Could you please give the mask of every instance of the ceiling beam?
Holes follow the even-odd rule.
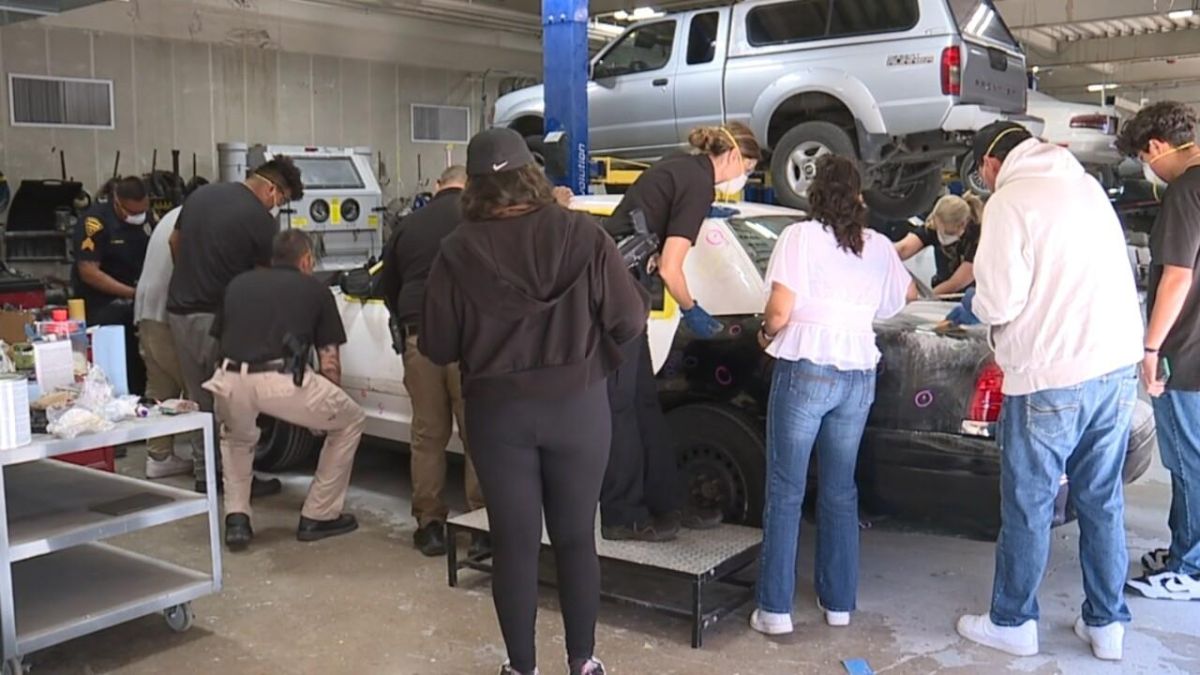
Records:
[[[998,0],[996,6],[1006,23],[1012,28],[1034,28],[1082,22],[1111,20],[1166,13],[1176,9],[1187,9],[1192,7],[1192,0]]]
[[[1089,39],[1066,43],[1060,43],[1057,52],[1050,54],[1031,54],[1033,65],[1047,67],[1101,63],[1119,63],[1191,56],[1200,54],[1200,30],[1191,30]]]

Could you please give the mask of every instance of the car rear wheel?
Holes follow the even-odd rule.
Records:
[[[765,486],[765,439],[759,427],[736,410],[721,405],[695,404],[674,409],[666,416],[676,441],[678,462],[687,482],[689,500],[696,506],[721,509],[726,522],[756,526],[761,523]]]
[[[258,422],[260,436],[255,455],[255,468],[265,471],[281,471],[305,464],[317,455],[324,440],[308,430],[265,415],[259,415]]]
[[[787,132],[776,145],[771,165],[772,182],[778,199],[783,205],[804,210],[808,209],[807,192],[816,174],[816,163],[822,157],[830,154],[857,159],[857,153],[851,136],[844,130],[833,123],[822,121],[800,123]]]

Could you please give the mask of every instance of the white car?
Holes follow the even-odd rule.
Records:
[[[1115,146],[1120,122],[1115,109],[1090,104],[1062,101],[1035,90],[1029,90],[1028,95],[1027,114],[1044,120],[1045,124],[1041,139],[1065,147],[1091,172],[1107,184],[1114,175],[1115,167],[1123,158]],[[990,193],[975,170],[973,154],[969,153],[960,161],[959,172],[970,190],[979,194],[986,195]]]

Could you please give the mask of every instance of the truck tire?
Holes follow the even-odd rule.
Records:
[[[833,123],[822,121],[812,121],[799,124],[784,134],[775,147],[771,164],[771,176],[777,199],[782,205],[803,210],[808,210],[807,189],[815,175],[815,162],[819,157],[831,154],[857,159],[857,152],[852,138],[847,132]]]
[[[307,429],[295,426],[272,417],[261,414],[257,422],[261,432],[255,455],[255,468],[268,472],[280,471],[303,465],[316,457],[324,440]]]
[[[691,404],[674,409],[667,414],[667,420],[675,439],[678,463],[687,483],[688,500],[699,506],[721,508],[725,522],[756,526],[760,525],[765,495],[765,439],[760,426],[732,407],[710,404]]]
[[[898,193],[885,192],[877,189],[865,190],[864,195],[865,202],[874,214],[889,220],[903,220],[919,214],[927,213],[944,190],[940,171],[932,171],[917,181],[903,186]]]
[[[543,137],[534,135],[525,137],[526,144],[538,165],[544,168],[546,165],[545,155],[546,151],[545,141]]]

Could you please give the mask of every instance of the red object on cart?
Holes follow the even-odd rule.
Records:
[[[29,278],[9,276],[0,272],[0,308],[6,305],[22,309],[37,309],[45,306],[46,302],[45,284],[38,280]]]
[[[62,461],[94,469],[115,473],[115,449],[111,446],[62,455],[55,458]]]

